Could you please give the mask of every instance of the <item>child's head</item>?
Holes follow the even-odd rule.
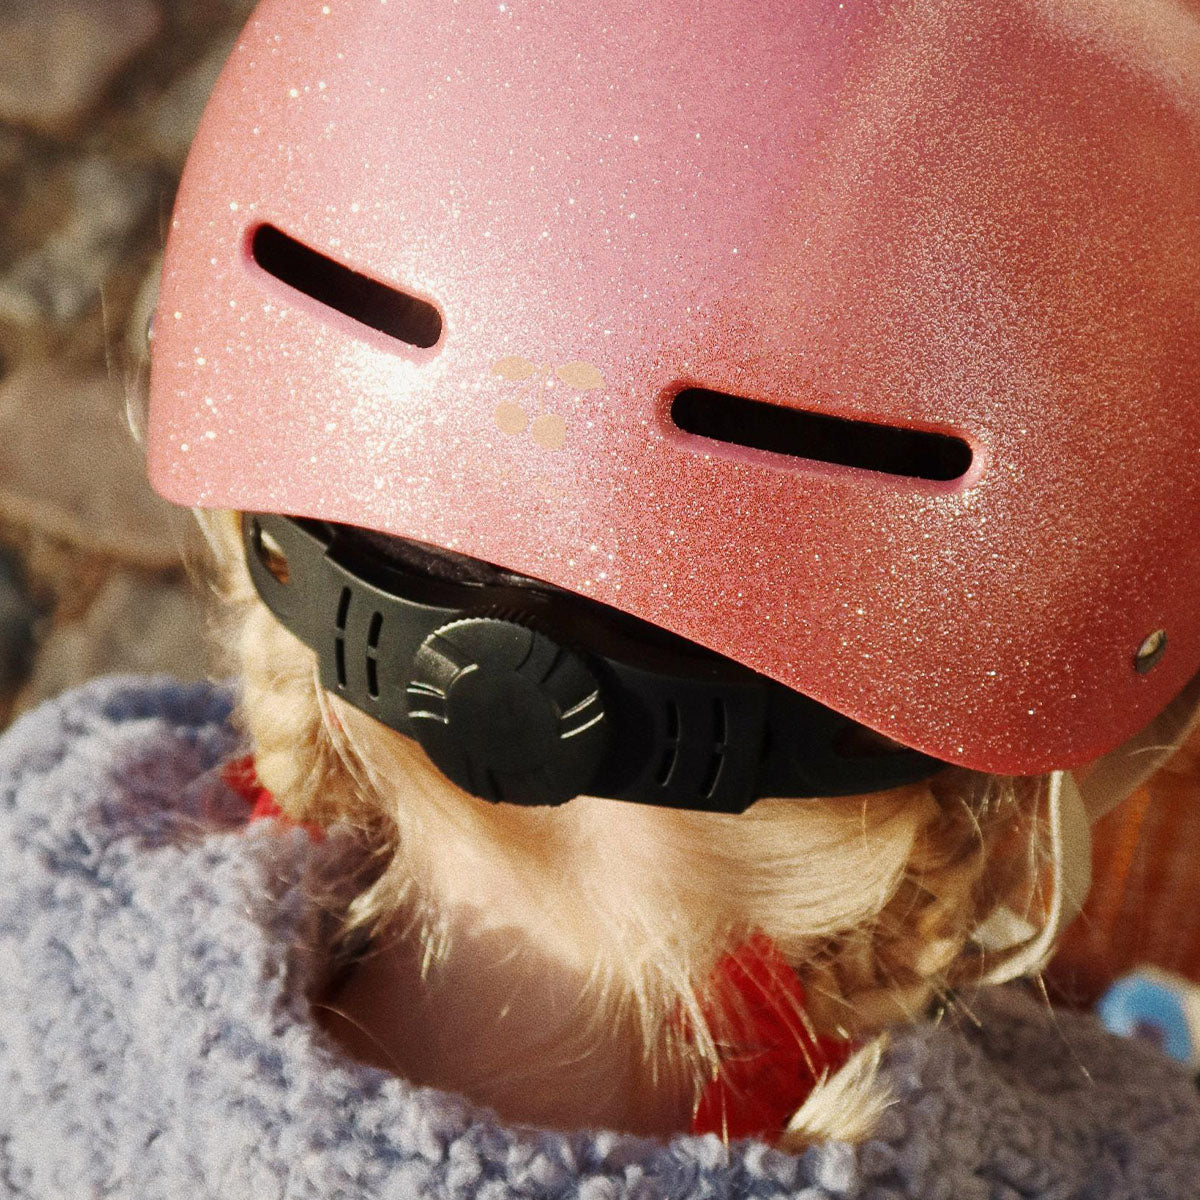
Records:
[[[519,930],[544,960],[581,981],[578,1004],[599,1023],[629,1022],[642,1042],[651,1073],[681,1067],[701,1078],[718,1058],[715,1046],[729,1031],[704,1023],[710,974],[719,957],[763,933],[796,971],[807,996],[804,1019],[820,1034],[851,1038],[869,1049],[828,1088],[815,1092],[791,1136],[793,1145],[823,1134],[853,1137],[869,1130],[884,1099],[868,1088],[877,1032],[921,1015],[956,989],[1037,969],[1052,944],[1051,935],[1082,898],[1083,884],[1064,878],[1063,821],[1051,780],[992,776],[949,767],[919,781],[855,797],[759,800],[741,814],[692,811],[581,796],[561,807],[495,803],[476,798],[447,780],[414,742],[324,688],[316,655],[281,624],[255,591],[245,557],[256,553],[237,516],[227,514],[205,522],[219,559],[229,617],[225,630],[243,681],[243,714],[254,746],[258,775],[292,819],[323,824],[346,819],[362,828],[374,853],[363,888],[348,914],[347,929],[404,930],[420,937],[432,968],[461,950],[475,956],[480,932]],[[477,1085],[475,1093],[503,1107],[507,1098]],[[532,1113],[553,1124],[553,1111]]]
[[[158,488],[182,503],[309,519],[264,527],[216,521],[260,776],[296,818],[358,821],[381,849],[376,876],[352,915],[367,924],[398,914],[443,947],[464,910],[520,924],[607,1000],[630,1006],[648,1042],[700,1018],[699,990],[720,954],[762,930],[799,972],[817,1030],[862,1037],[925,1009],[945,989],[1036,967],[1063,917],[1082,824],[1075,785],[1058,771],[1099,760],[1161,713],[1200,667],[1194,515],[1200,508],[1200,211],[1196,67],[1153,15],[1117,19],[1102,6],[832,5],[785,12],[627,7],[330,4],[303,18],[284,0],[263,4],[239,45],[199,134],[171,236],[156,327],[150,464]],[[506,730],[526,693],[505,675],[465,731],[438,704],[496,662],[448,631],[468,623],[581,671],[554,704],[567,729],[544,780]],[[688,739],[678,715],[702,693],[706,764],[686,796],[670,780]],[[1118,794],[1110,760],[1091,796]]]

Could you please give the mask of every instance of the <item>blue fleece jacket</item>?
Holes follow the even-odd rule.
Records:
[[[474,1197],[484,1200],[638,1200],[761,1197],[945,1200],[1191,1200],[1200,1195],[1200,1099],[1187,1075],[1149,1047],[1110,1038],[1087,1016],[1049,1012],[1022,988],[997,989],[972,1003],[976,1018],[918,1026],[897,1034],[883,1069],[896,1097],[875,1139],[857,1148],[833,1142],[795,1158],[749,1141],[726,1150],[716,1138],[680,1136],[665,1144],[604,1132],[565,1134],[509,1128],[463,1099],[426,1089],[348,1061],[313,1022],[306,999],[333,931],[324,896],[348,847],[340,834],[317,844],[301,832],[245,825],[245,804],[222,785],[217,768],[237,747],[226,690],[143,678],[100,681],[40,708],[0,738],[0,1195],[45,1200],[102,1196],[143,1200]]]

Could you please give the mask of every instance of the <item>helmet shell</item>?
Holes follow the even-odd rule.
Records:
[[[350,523],[453,549],[588,595],[729,656],[912,747],[978,769],[1019,773],[1076,765],[1115,747],[1158,714],[1200,664],[1200,12],[1193,4],[1120,6],[1114,0],[698,3],[561,4],[546,0],[265,0],[237,44],[195,140],[170,234],[154,338],[149,466],[155,487],[180,504],[280,512]],[[688,385],[836,416],[954,434],[972,446],[971,470],[951,483],[913,479],[726,444],[676,429],[670,399]],[[445,328],[436,346],[420,350],[379,334],[283,283],[254,262],[250,239],[262,223],[440,310]],[[1161,628],[1169,646],[1153,671],[1135,671],[1137,647]]]

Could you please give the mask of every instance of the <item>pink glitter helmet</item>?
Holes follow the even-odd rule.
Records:
[[[911,748],[977,769],[1024,774],[1085,763],[1125,742],[1160,713],[1200,668],[1200,13],[1188,4],[930,2],[567,5],[546,1],[265,0],[238,43],[197,135],[172,226],[154,335],[149,468],[156,488],[173,501],[341,523],[453,551],[592,599],[727,657]]]

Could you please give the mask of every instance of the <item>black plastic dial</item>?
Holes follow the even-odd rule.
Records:
[[[425,639],[415,657],[407,690],[409,727],[439,769],[462,788],[487,800],[541,805],[561,803],[587,791],[604,756],[608,737],[608,722],[599,683],[582,657],[544,634],[511,621],[488,617],[463,619],[441,627]]]

